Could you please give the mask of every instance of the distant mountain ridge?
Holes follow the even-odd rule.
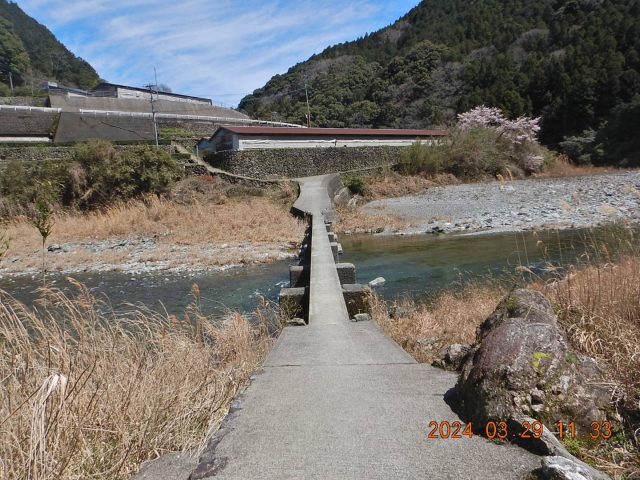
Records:
[[[77,57],[61,43],[56,38],[47,28],[23,12],[17,4],[6,0],[0,0],[0,63],[6,66],[0,65],[0,82],[9,85],[7,65],[12,69],[14,81],[19,85],[33,77],[54,80],[68,86],[86,90],[91,88],[99,82],[100,78],[92,66],[84,60]]]
[[[424,0],[406,15],[390,26],[352,42],[335,45],[269,80],[266,85],[243,99],[238,106],[256,118],[305,123],[307,110],[304,90],[287,94],[303,87],[305,74],[307,79],[312,125],[326,127],[418,128],[445,124],[457,114],[479,104],[501,108],[511,118],[523,115],[542,116],[541,140],[554,146],[570,135],[582,135],[587,128],[597,130],[617,106],[632,102],[640,92],[640,0]]]

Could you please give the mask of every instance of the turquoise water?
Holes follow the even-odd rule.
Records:
[[[283,261],[271,264],[233,268],[228,270],[190,276],[173,274],[150,274],[132,275],[116,272],[74,274],[69,276],[88,287],[95,297],[107,300],[114,310],[131,310],[130,304],[142,304],[156,311],[162,311],[166,308],[169,313],[179,315],[195,300],[193,293],[193,285],[197,284],[200,291],[199,304],[204,314],[222,314],[228,309],[245,312],[254,310],[263,298],[269,301],[276,301],[280,287],[288,285],[288,266],[292,261]],[[38,296],[37,288],[43,283],[40,276],[34,278],[30,277],[5,278],[0,281],[0,287],[19,301],[31,305]],[[67,279],[67,275],[47,275],[47,285],[56,287],[73,294],[76,290]]]
[[[448,235],[379,236],[363,235],[344,236],[340,238],[344,253],[342,261],[355,264],[358,282],[365,283],[379,276],[385,277],[386,285],[375,290],[385,299],[392,299],[409,294],[418,297],[454,284],[461,279],[483,279],[514,274],[518,266],[526,266],[534,275],[549,277],[549,263],[556,266],[574,263],[588,251],[595,240],[608,242],[607,231],[565,230],[559,231],[531,232],[452,236]]]
[[[489,234],[460,236],[446,235],[381,236],[363,235],[342,235],[338,240],[342,243],[344,254],[341,261],[355,263],[358,282],[365,283],[382,275],[386,280],[386,285],[376,290],[383,298],[390,299],[409,294],[419,297],[453,284],[462,276],[466,278],[482,278],[512,274],[519,265],[525,266],[538,275],[546,275],[546,261],[565,264],[573,261],[584,253],[585,231],[566,230],[558,232]],[[263,300],[276,302],[280,288],[288,285],[288,266],[294,262],[290,260],[266,265],[241,267],[192,276],[171,275],[158,273],[134,276],[115,272],[72,275],[75,279],[83,283],[99,298],[106,298],[115,310],[131,309],[128,304],[142,303],[152,309],[180,315],[193,300],[192,287],[196,283],[200,290],[200,304],[204,314],[219,314],[229,309],[246,312],[251,311]],[[26,304],[32,304],[37,297],[37,289],[41,281],[39,277],[4,278],[0,280],[0,288]],[[73,293],[74,289],[63,275],[49,275],[47,280],[65,291]]]

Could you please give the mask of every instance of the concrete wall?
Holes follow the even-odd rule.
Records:
[[[396,147],[345,147],[339,148],[281,149],[215,152],[204,159],[213,166],[234,174],[255,178],[265,178],[272,175],[291,178],[378,167],[396,163],[400,149]]]
[[[127,99],[92,97],[69,97],[51,96],[50,101],[52,107],[61,108],[65,111],[96,110],[130,112],[151,113],[151,105],[149,101],[132,99]],[[248,116],[231,109],[207,105],[178,102],[172,102],[160,100],[154,103],[154,108],[157,113],[234,118],[249,120]],[[212,130],[209,135],[213,134]]]

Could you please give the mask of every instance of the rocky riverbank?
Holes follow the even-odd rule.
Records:
[[[370,215],[400,216],[411,220],[415,226],[402,229],[395,233],[406,234],[462,232],[471,233],[517,231],[566,228],[581,228],[595,226],[614,221],[638,221],[640,217],[640,171],[617,171],[597,174],[572,177],[534,179],[455,185],[430,188],[419,194],[370,202],[362,207],[362,211]]]
[[[49,244],[45,250],[45,268],[51,273],[71,274],[90,271],[95,272],[117,271],[134,275],[155,272],[189,274],[215,270],[222,270],[248,264],[268,263],[295,257],[297,253],[297,246],[291,243],[253,242],[207,243],[191,245],[179,245],[166,243],[162,237],[157,235],[147,237],[133,236],[111,238],[106,240],[67,242]],[[10,250],[0,269],[0,279],[4,275],[36,275],[42,272],[42,253],[39,249],[12,254]]]

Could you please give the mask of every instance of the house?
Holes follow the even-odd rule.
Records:
[[[179,102],[204,105],[212,105],[212,101],[209,99],[184,95],[152,90],[148,88],[140,88],[114,84],[102,82],[92,89],[91,94],[94,97],[103,97],[123,99],[136,99],[150,101],[153,94],[154,99],[166,101]]]
[[[212,137],[204,137],[196,144],[198,155],[203,157],[214,151],[213,148]]]
[[[87,97],[91,95],[91,93],[87,91],[74,88],[59,84],[57,82],[47,81],[42,83],[41,84],[41,88],[46,91],[47,91],[49,95],[55,95],[73,97]]]
[[[208,139],[202,139],[198,145],[199,149],[208,149],[213,152],[232,150],[236,151],[258,149],[309,148],[390,146],[398,147],[410,145],[418,139],[426,143],[430,143],[447,135],[447,132],[440,130],[378,129],[332,128],[302,128],[247,126],[222,126]]]

